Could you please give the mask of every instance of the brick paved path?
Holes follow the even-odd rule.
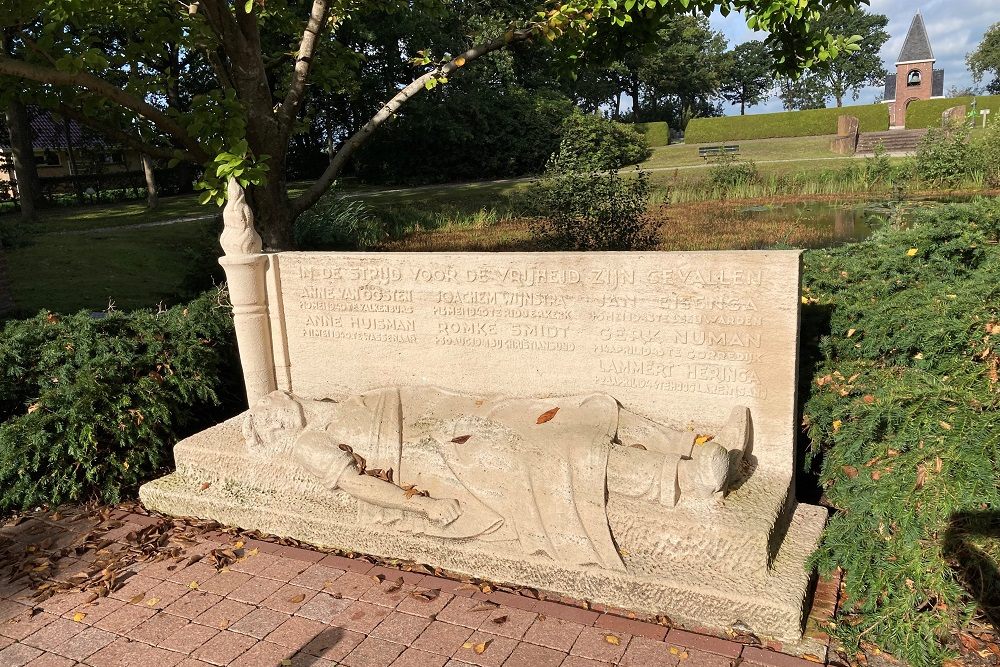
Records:
[[[716,667],[815,667],[813,662],[758,647],[563,603],[479,587],[444,578],[376,566],[369,562],[212,531],[164,528],[179,523],[120,510],[103,517],[41,514],[0,528],[0,667],[83,665],[93,666],[190,667],[212,665],[323,667],[337,665],[352,667],[554,667],[657,666]],[[819,611],[832,612],[832,588],[817,595]]]

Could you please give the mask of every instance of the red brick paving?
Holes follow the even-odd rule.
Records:
[[[238,549],[231,535],[218,531],[202,534],[195,544],[186,544],[183,555],[133,565],[109,596],[90,601],[90,593],[68,591],[36,603],[26,577],[14,582],[0,575],[0,667],[70,667],[222,667],[230,665],[272,667],[469,667],[732,667],[739,660],[751,667],[816,667],[814,662],[728,640],[626,617],[623,612],[569,600],[558,602],[499,591],[484,593],[472,585],[414,572],[400,571],[355,559],[245,538],[241,558],[218,571],[211,558],[191,559],[221,546]],[[21,552],[50,538],[45,550],[70,546],[100,519],[63,526],[34,517],[15,526],[0,526],[0,550],[14,543]],[[839,576],[820,581],[807,628],[808,638],[822,641],[837,600]],[[128,533],[156,523],[158,518],[120,512],[101,538],[119,541],[102,547],[106,552],[126,548]],[[93,549],[76,556],[54,557],[53,578],[64,580],[74,574],[93,572],[96,555]]]

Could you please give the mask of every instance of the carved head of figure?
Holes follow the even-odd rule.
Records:
[[[243,435],[249,450],[253,453],[271,455],[283,453],[290,450],[296,438],[305,427],[305,418],[301,404],[286,392],[274,391],[257,402],[250,410],[243,423]]]

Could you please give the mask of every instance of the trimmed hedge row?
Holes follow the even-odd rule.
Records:
[[[636,123],[635,128],[643,133],[650,147],[658,147],[670,145],[670,132],[669,125],[663,120],[658,122]]]
[[[836,135],[838,118],[842,115],[858,116],[861,132],[888,131],[889,124],[888,105],[884,104],[856,106],[764,114],[692,119],[688,124],[684,142],[690,144],[786,137]]]
[[[912,102],[907,110],[906,119],[906,129],[919,129],[940,126],[942,114],[947,109],[964,104],[968,106],[975,100],[979,111],[989,108],[991,112],[988,123],[1000,122],[1000,95],[993,96],[963,97],[944,99],[920,100]],[[981,126],[981,118],[977,118],[977,126]]]

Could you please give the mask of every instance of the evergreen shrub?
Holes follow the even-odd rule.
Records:
[[[970,141],[970,130],[962,124],[950,124],[942,127],[931,128],[921,140],[915,157],[918,175],[924,182],[938,186],[955,186],[975,171],[977,166]]]
[[[550,160],[558,164],[558,169],[582,171],[618,169],[625,166],[637,164],[649,158],[653,154],[644,134],[633,126],[609,120],[597,115],[574,111],[562,124],[561,133],[562,137],[557,150]],[[547,165],[546,169],[550,171],[555,167]]]
[[[914,667],[938,665],[954,651],[957,634],[976,613],[995,614],[1000,605],[1000,582],[994,574],[1000,551],[1000,374],[1000,293],[995,276],[1000,275],[1000,201],[981,200],[968,204],[942,206],[917,213],[908,229],[883,228],[864,243],[805,253],[803,349],[807,352],[804,377],[811,378],[803,411],[803,426],[808,436],[807,466],[819,474],[826,500],[836,508],[814,561],[825,571],[844,568],[847,597],[831,630],[850,652],[873,644]]]
[[[615,169],[604,171],[558,171],[532,184],[525,197],[533,203],[528,213],[537,217],[534,234],[541,244],[557,250],[642,250],[654,247],[658,239],[658,227],[647,214],[650,191],[650,185],[647,173],[637,168],[632,176],[623,176]]]
[[[743,160],[734,155],[728,154],[722,154],[709,171],[709,181],[712,187],[719,190],[723,193],[730,189],[758,182],[760,178],[755,162],[751,160]]]
[[[232,316],[223,291],[212,291],[186,304],[163,311],[110,312],[98,317],[86,312],[63,316],[43,311],[32,319],[9,321],[0,332],[0,512],[95,498],[112,504],[133,493],[138,485],[162,473],[171,462],[171,446],[180,438],[221,419],[236,405],[243,390],[233,342]]]

